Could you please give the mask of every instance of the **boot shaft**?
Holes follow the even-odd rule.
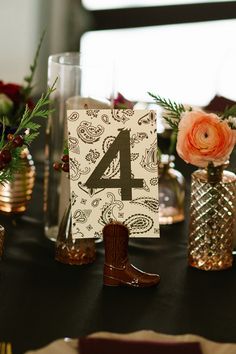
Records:
[[[106,225],[103,230],[103,237],[105,252],[105,262],[107,265],[111,265],[115,267],[122,267],[127,260],[128,256],[128,248],[129,232],[126,226],[118,222],[112,222]]]

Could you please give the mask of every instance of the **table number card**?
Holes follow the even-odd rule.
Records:
[[[159,210],[158,193],[157,147],[156,116],[154,111],[123,109],[90,109],[86,110],[67,110],[68,128],[68,142],[70,161],[71,200],[72,210],[72,232],[74,238],[82,238],[101,237],[103,226],[113,220],[123,222],[129,229],[131,237],[159,237],[158,208]]]

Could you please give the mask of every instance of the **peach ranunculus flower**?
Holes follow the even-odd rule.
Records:
[[[216,166],[222,165],[228,160],[236,142],[236,131],[230,128],[227,122],[222,120],[215,114],[209,114],[202,111],[190,111],[181,114],[181,118],[178,127],[177,145],[176,148],[179,155],[185,162],[190,163],[198,167],[206,168],[211,161]]]

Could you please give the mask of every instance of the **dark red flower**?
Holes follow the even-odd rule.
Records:
[[[33,111],[34,105],[35,107],[33,100],[30,98],[29,98],[26,103],[31,111],[32,109]]]
[[[114,108],[119,109],[133,109],[134,105],[134,102],[132,102],[128,100],[120,93],[118,93],[116,98],[114,100],[113,105],[114,103]]]
[[[20,85],[10,83],[4,84],[3,81],[0,81],[0,93],[2,93],[9,97],[13,102],[16,106],[17,105],[22,101],[22,92],[21,94],[22,86]]]
[[[2,81],[0,81],[0,94],[3,94],[7,96],[13,103],[13,107],[7,116],[8,120],[8,121],[7,125],[11,127],[17,127],[20,120],[25,110],[26,105],[28,105],[29,109],[33,111],[34,105],[34,104],[31,98],[27,94],[23,86],[17,84],[11,83],[5,83]]]

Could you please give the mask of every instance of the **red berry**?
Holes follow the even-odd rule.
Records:
[[[70,155],[66,154],[62,156],[61,160],[66,163],[69,162],[69,156]]]
[[[15,137],[14,138],[12,141],[13,146],[16,147],[21,147],[23,145],[24,141],[24,140],[23,136],[19,135]]]
[[[6,162],[5,164],[2,160],[0,163],[0,171],[2,171],[6,166]]]
[[[8,141],[12,141],[14,137],[14,135],[9,133],[7,136]]]
[[[62,164],[62,170],[65,172],[69,172],[69,164],[70,163],[66,162]]]
[[[57,162],[56,161],[53,165],[53,167],[56,171],[60,171],[62,167],[62,164]]]
[[[0,161],[6,163],[6,164],[10,162],[12,160],[12,156],[10,151],[7,149],[5,149],[1,151],[0,154]]]

